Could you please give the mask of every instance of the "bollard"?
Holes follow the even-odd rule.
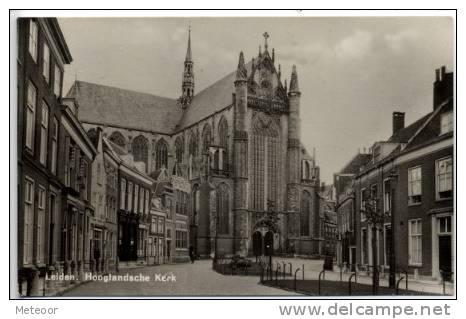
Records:
[[[262,265],[261,264],[261,269],[260,282],[263,283],[264,271],[264,269]]]
[[[290,267],[290,276],[292,276],[292,264],[293,263],[289,262],[288,263]]]
[[[294,278],[294,291],[298,290],[297,289],[297,272],[301,269],[297,268],[295,271]]]
[[[304,281],[304,265],[303,263],[302,272],[302,278]]]
[[[285,279],[286,273],[286,264],[283,260],[282,262],[283,266],[283,279]]]
[[[341,264],[339,265],[340,269],[340,283],[342,280],[342,274],[343,264]]]
[[[400,282],[406,277],[401,276],[398,280],[396,284],[396,295],[400,294],[399,293],[399,286]]]
[[[275,272],[276,277],[275,278],[275,283],[277,287],[278,285],[278,274],[280,270],[280,266],[278,264]]]
[[[325,278],[325,269],[323,270],[319,273],[318,288],[318,294],[320,297],[321,293],[321,277],[323,273],[324,275],[324,280]]]
[[[355,272],[352,274],[351,275],[349,279],[349,287],[348,285],[349,290],[349,294],[351,297],[352,293],[351,281],[354,275],[355,279],[355,284],[356,282],[356,272]]]
[[[406,279],[405,286],[405,290],[408,291],[408,272],[404,269],[402,269],[402,271],[405,275],[405,281]]]

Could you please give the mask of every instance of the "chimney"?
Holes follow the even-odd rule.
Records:
[[[405,125],[405,113],[403,112],[393,112],[392,119],[392,132],[393,136],[395,134],[402,129],[404,129]]]
[[[443,66],[439,69],[435,69],[435,81],[433,84],[433,108],[435,109],[441,104],[449,98],[453,96],[453,72],[446,72],[446,68],[447,67]]]

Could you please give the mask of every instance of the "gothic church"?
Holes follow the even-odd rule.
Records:
[[[323,239],[318,206],[319,168],[301,143],[300,114],[300,96],[297,69],[293,65],[289,88],[282,78],[280,65],[276,66],[274,49],[269,51],[268,34],[264,33],[264,50],[246,64],[241,51],[236,70],[199,92],[195,91],[194,65],[191,49],[191,34],[189,33],[180,97],[173,99],[76,80],[67,95],[76,99],[79,106],[78,116],[86,130],[100,127],[107,138],[133,155],[135,162],[143,162],[142,169],[156,180],[161,175],[175,175],[189,182],[191,192],[183,197],[185,209],[176,209],[176,214],[187,214],[189,242],[199,256],[212,256],[214,252],[224,256],[263,254],[270,243],[275,253],[317,254],[321,252]],[[272,230],[261,223],[267,211],[274,211],[278,217],[277,228]]]

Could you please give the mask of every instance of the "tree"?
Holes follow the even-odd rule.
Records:
[[[373,294],[376,295],[378,291],[379,281],[378,266],[378,262],[377,258],[378,254],[378,246],[376,241],[377,231],[380,229],[382,229],[386,218],[390,217],[390,213],[381,213],[379,206],[379,198],[372,196],[366,201],[362,211],[366,218],[367,224],[372,226],[372,242],[373,276]]]

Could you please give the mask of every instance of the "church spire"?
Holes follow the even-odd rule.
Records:
[[[188,35],[188,43],[186,56],[185,60],[185,64],[186,62],[190,62],[192,63],[191,45],[191,27],[189,24]]]
[[[193,65],[191,49],[191,26],[189,26],[188,33],[188,42],[186,56],[184,63],[184,67],[182,83],[182,94],[179,100],[182,108],[186,108],[191,102],[192,98],[194,94],[194,80]]]
[[[291,77],[290,84],[289,93],[300,93],[299,89],[297,72],[296,70],[296,66],[294,65],[293,64]]]

